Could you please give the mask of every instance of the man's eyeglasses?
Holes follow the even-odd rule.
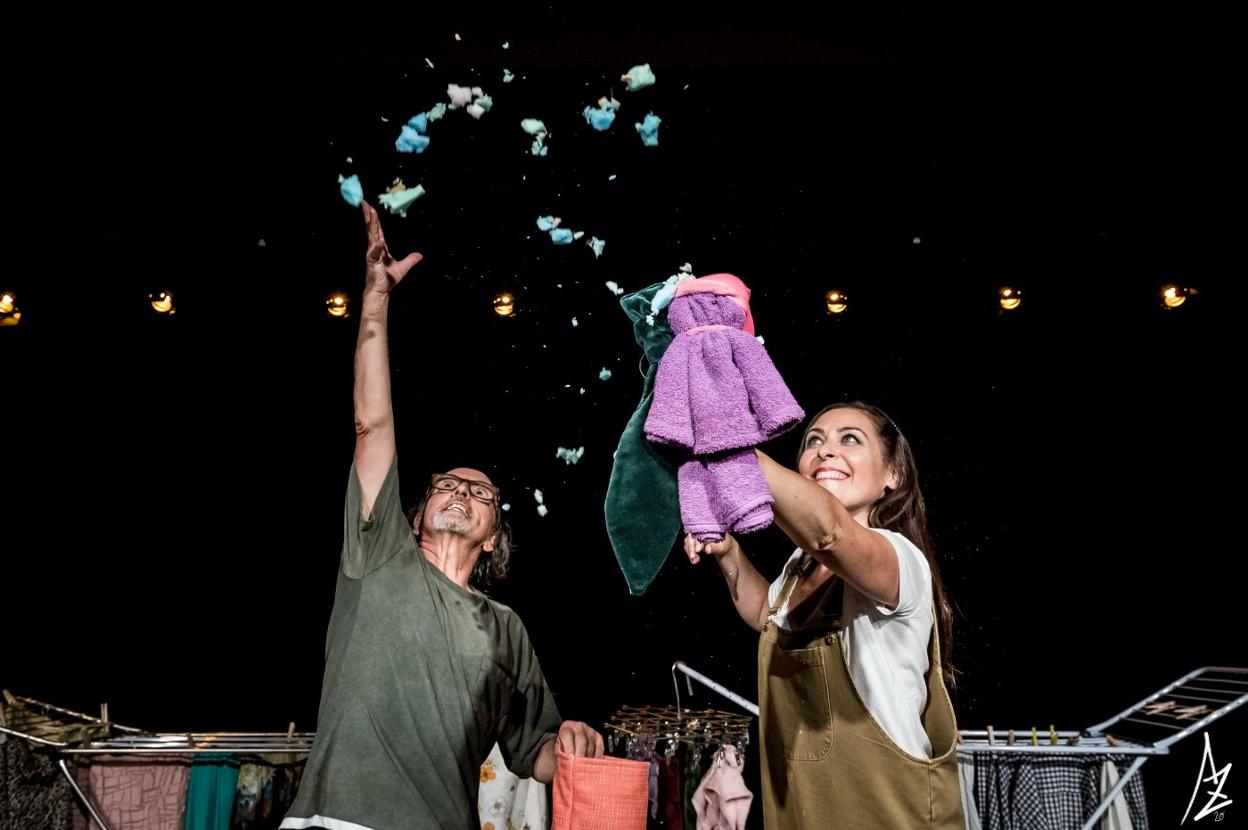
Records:
[[[500,490],[491,484],[481,481],[466,479],[447,473],[438,473],[431,476],[431,489],[440,492],[453,492],[462,484],[468,485],[468,491],[472,498],[487,504],[494,504],[500,499]]]

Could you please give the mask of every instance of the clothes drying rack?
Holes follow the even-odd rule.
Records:
[[[1082,826],[1082,830],[1091,830],[1148,758],[1169,753],[1171,746],[1208,726],[1248,702],[1248,668],[1230,667],[1203,667],[1187,674],[1109,719],[1080,731],[1006,730],[1004,741],[1001,732],[990,727],[984,730],[959,730],[958,755],[1036,754],[1053,757],[1090,756],[1132,756],[1133,762]],[[689,667],[681,660],[672,666],[673,681],[679,671],[757,715],[757,706]],[[1017,737],[1020,733],[1029,736],[1021,742]]]
[[[100,718],[9,693],[6,689],[0,704],[0,733],[21,738],[35,745],[46,747],[57,756],[57,766],[68,781],[74,793],[102,830],[110,830],[65,763],[69,756],[170,755],[192,755],[208,752],[253,756],[269,753],[306,754],[310,751],[315,733],[296,732],[294,722],[290,723],[286,732],[212,732],[154,733],[109,721],[106,703],[101,708]]]

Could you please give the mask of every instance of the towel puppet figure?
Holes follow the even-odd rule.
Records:
[[[721,541],[727,532],[745,533],[761,529],[772,523],[771,494],[752,448],[792,428],[805,417],[764,348],[755,337],[747,286],[733,274],[717,274],[681,282],[668,309],[668,323],[675,336],[663,356],[655,379],[654,396],[643,428],[649,442],[680,448],[690,453],[678,469],[678,488],[681,518],[685,530],[703,542]]]

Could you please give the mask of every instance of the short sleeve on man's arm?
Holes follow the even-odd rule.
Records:
[[[557,734],[562,721],[553,698],[535,658],[531,662],[529,674],[515,689],[498,741],[509,770],[522,778],[532,777],[533,766],[543,745]]]
[[[374,503],[371,517],[362,516],[362,491],[355,464],[351,465],[344,515],[344,537],[341,560],[342,571],[349,578],[360,578],[378,569],[396,554],[412,533],[401,506],[399,491],[398,463],[396,454]]]

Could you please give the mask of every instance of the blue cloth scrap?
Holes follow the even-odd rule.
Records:
[[[344,200],[353,207],[359,207],[363,200],[363,195],[362,186],[356,174],[344,179],[340,174],[338,179],[340,186],[340,192]]]
[[[615,114],[614,110],[586,106],[584,110],[583,114],[587,122],[597,131],[604,131],[609,129],[615,119]]]
[[[429,144],[430,140],[427,136],[422,135],[410,126],[404,125],[402,129],[401,134],[395,142],[396,148],[399,152],[410,153],[421,153],[426,149]]]
[[[647,115],[642,123],[635,123],[635,128],[641,137],[644,146],[652,147],[658,145],[658,129],[661,123],[661,119],[652,113]]]

